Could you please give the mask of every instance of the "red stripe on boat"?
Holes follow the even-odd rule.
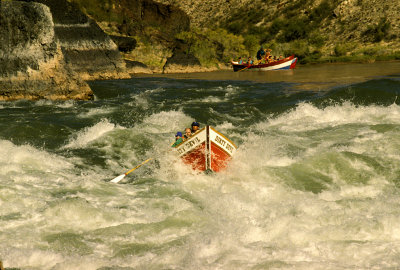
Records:
[[[184,163],[191,166],[193,170],[197,170],[204,171],[207,169],[206,166],[206,161],[205,146],[205,142],[203,143],[193,150],[186,154],[181,157]]]
[[[226,168],[229,160],[231,159],[230,155],[227,153],[221,148],[213,142],[211,142],[211,170],[215,171],[213,172],[218,172]]]

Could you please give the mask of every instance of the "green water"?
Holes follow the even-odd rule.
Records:
[[[393,269],[400,267],[398,256],[400,252],[400,105],[400,63],[378,63],[367,65],[341,65],[301,67],[293,71],[272,73],[237,73],[227,72],[135,77],[129,80],[99,81],[90,83],[96,98],[88,102],[22,101],[0,103],[0,250],[0,257],[6,267],[24,269]],[[185,129],[193,120],[211,125],[235,142],[238,150],[226,171],[216,174],[203,174],[195,172],[180,162],[170,147],[176,132]],[[154,159],[128,176],[118,185],[109,181],[150,157]]]

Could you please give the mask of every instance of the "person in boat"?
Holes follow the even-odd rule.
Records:
[[[243,61],[241,57],[239,57],[238,60],[238,64],[243,64]]]
[[[248,57],[248,59],[247,64],[252,65],[253,63],[253,59],[252,61],[251,57]]]
[[[266,51],[265,58],[265,62],[268,63],[270,63],[272,59],[271,50],[269,49],[267,50]]]
[[[192,135],[199,131],[200,126],[198,122],[193,122],[191,125],[191,131]]]
[[[275,62],[274,61],[273,57],[271,54],[268,58],[269,63]]]
[[[261,46],[259,50],[257,52],[256,57],[259,64],[265,55],[265,51],[262,46]]]
[[[173,143],[175,144],[172,144],[172,147],[176,147],[177,146],[184,141],[183,140],[182,132],[177,132],[175,136],[175,140],[177,140]]]
[[[186,128],[185,130],[184,139],[187,140],[188,139],[192,136],[192,132],[190,128]]]

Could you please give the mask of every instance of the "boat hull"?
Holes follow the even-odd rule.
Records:
[[[279,70],[283,70],[294,69],[297,63],[297,58],[292,55],[292,56],[270,63],[261,64],[253,65],[243,64],[239,64],[236,62],[231,62],[233,69],[235,72],[244,70],[257,71],[264,71]]]
[[[193,170],[202,171],[211,171],[218,172],[226,168],[230,159],[236,151],[236,145],[222,134],[220,133],[210,126],[206,126],[190,138],[176,147],[178,154],[184,163],[190,166]]]

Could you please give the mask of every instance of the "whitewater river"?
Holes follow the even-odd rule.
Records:
[[[135,77],[129,80],[99,81],[90,83],[96,97],[94,101],[81,102],[21,101],[0,103],[0,257],[6,268],[29,269],[125,270],[130,269],[246,269],[399,269],[400,263],[400,62],[387,63],[309,66],[290,71],[234,73],[230,71],[196,74]],[[178,161],[170,146],[176,132],[189,126],[193,120],[215,127],[238,145],[238,150],[226,171],[218,174],[203,174],[194,172]],[[128,176],[119,184],[111,184],[110,180],[147,159],[155,158]]]

